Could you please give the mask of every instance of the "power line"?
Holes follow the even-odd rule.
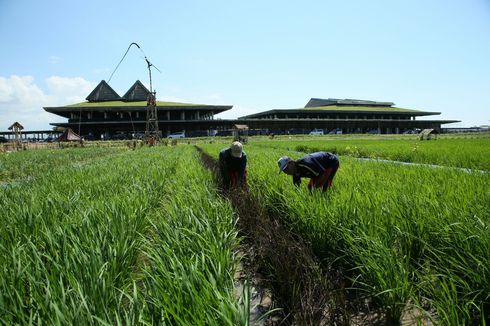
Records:
[[[141,48],[137,43],[133,42],[129,45],[129,47],[128,48],[119,62],[114,70],[110,76],[109,80],[108,78],[108,83],[109,83],[117,69],[118,69],[120,65],[126,56],[129,51],[131,47],[132,46],[134,45],[142,52],[145,57],[146,58],[145,54]]]

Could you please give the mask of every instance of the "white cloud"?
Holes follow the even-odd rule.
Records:
[[[57,101],[59,105],[71,104],[84,101],[87,96],[95,87],[97,83],[90,82],[80,77],[67,77],[53,76],[46,79],[46,83],[51,97],[53,101]]]
[[[48,91],[44,92],[34,81],[33,76],[19,76],[13,75],[9,77],[0,76],[0,130],[5,131],[13,122],[18,121],[28,130],[51,129],[50,122],[63,121],[61,117],[48,113],[43,110],[43,106],[59,106],[84,101],[85,98],[97,84],[78,77],[65,77],[53,76],[46,79],[45,82]]]

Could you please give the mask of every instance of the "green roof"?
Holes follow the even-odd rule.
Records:
[[[124,101],[108,101],[104,102],[84,102],[65,106],[68,107],[124,107],[147,106],[147,101],[126,102]],[[200,104],[194,104],[174,102],[168,102],[156,101],[157,107],[172,106],[204,106]]]
[[[312,110],[335,111],[356,111],[377,112],[422,112],[419,110],[407,109],[394,107],[378,106],[349,106],[327,105],[329,106],[313,107],[306,107],[302,110]]]

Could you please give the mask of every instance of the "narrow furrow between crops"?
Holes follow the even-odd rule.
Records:
[[[238,215],[238,226],[250,253],[247,257],[249,266],[247,273],[255,274],[248,277],[257,279],[259,287],[267,287],[272,289],[273,306],[282,308],[281,324],[315,325],[332,324],[346,324],[344,305],[339,303],[346,301],[342,297],[343,291],[333,291],[333,284],[338,285],[339,276],[325,274],[309,245],[283,225],[281,218],[268,209],[262,206],[254,196],[246,190],[235,190],[222,194],[229,199]],[[218,187],[221,187],[216,160],[198,148],[204,165],[215,173]],[[272,317],[266,321],[273,324]]]

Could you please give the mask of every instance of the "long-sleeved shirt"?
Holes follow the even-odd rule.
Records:
[[[293,181],[297,183],[301,177],[315,178],[322,175],[326,168],[335,167],[339,165],[338,159],[336,155],[328,152],[314,152],[316,153],[307,154],[302,158],[297,160],[297,171],[293,177]]]
[[[242,158],[233,157],[231,154],[231,148],[227,148],[220,151],[219,158],[219,166],[221,174],[223,178],[226,183],[230,183],[235,176],[238,180],[235,180],[239,183],[243,183],[246,182],[246,169],[247,159],[246,152],[242,151]]]

